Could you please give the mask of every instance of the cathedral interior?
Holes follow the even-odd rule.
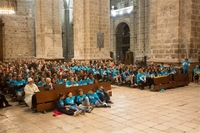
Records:
[[[200,68],[198,64],[200,65],[200,0],[0,0],[0,133],[108,133],[200,133]],[[97,97],[98,101],[88,103],[85,110],[74,103],[65,106],[63,99],[71,98],[72,93],[68,91],[76,92],[77,96],[84,91],[88,94],[84,100]],[[171,74],[165,75],[157,75],[152,78],[149,71],[143,71],[142,66],[138,69],[135,65],[137,61],[148,64],[150,69],[155,70],[169,70]],[[94,87],[98,91],[101,87],[110,88],[103,92],[103,96],[107,94],[108,102],[100,99],[94,91]],[[103,78],[99,80],[97,70],[101,70]],[[36,81],[42,82],[42,86],[36,85]],[[56,82],[63,78],[61,85]],[[76,110],[69,108],[73,105],[76,106]],[[147,82],[146,76],[141,74],[149,75]],[[22,88],[20,93],[15,91]],[[32,88],[27,92],[27,87]],[[132,73],[127,74],[130,69]],[[107,71],[106,75],[102,72]],[[26,101],[28,96],[29,103]],[[62,93],[67,91],[66,95]],[[63,112],[57,109],[61,108]],[[25,82],[21,85],[22,80]],[[178,72],[182,69],[182,73]],[[125,77],[122,82],[123,75]],[[24,79],[21,77],[25,75]],[[43,86],[43,79],[45,83]]]
[[[28,59],[58,59],[71,60],[69,59],[84,60],[109,59],[118,60],[125,62],[125,54],[128,50],[132,52],[133,59],[130,61],[133,63],[145,56],[148,62],[180,63],[183,58],[186,57],[190,59],[192,63],[197,63],[199,60],[199,56],[198,51],[200,47],[199,14],[198,1],[190,0],[159,1],[160,0],[101,0],[93,2],[90,0],[85,1],[67,0],[59,0],[53,1],[47,0],[43,1],[37,0],[0,0],[0,45],[1,49],[0,54],[0,60],[5,61],[14,60],[23,58]],[[98,35],[102,32],[102,37]]]

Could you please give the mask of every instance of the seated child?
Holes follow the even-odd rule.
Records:
[[[69,106],[65,105],[65,104],[64,100],[65,96],[64,94],[60,93],[57,99],[55,104],[57,104],[55,106],[57,111],[58,111],[67,115],[71,115],[72,117],[72,115],[76,116],[80,114],[80,112],[75,110],[70,109]]]
[[[87,110],[85,111],[90,113],[93,109],[93,108],[94,107],[90,106],[90,102],[88,97],[84,94],[83,95],[83,90],[81,89],[79,89],[79,95],[76,96],[76,103],[81,107],[86,109]]]
[[[90,101],[90,105],[94,107],[110,107],[108,108],[112,107],[110,105],[106,103],[101,101],[98,96],[94,91],[92,88],[91,88],[87,95]]]
[[[96,90],[96,92],[100,100],[104,102],[113,104],[113,103],[110,99],[110,97],[108,93],[112,90],[106,91],[104,90],[103,86],[100,86],[99,89]]]
[[[74,102],[75,100],[75,95],[74,97],[70,91],[68,94],[68,96],[65,100],[66,105],[69,105],[69,109],[72,109],[78,111],[82,114],[84,115],[87,110],[87,109],[81,107],[76,105]]]

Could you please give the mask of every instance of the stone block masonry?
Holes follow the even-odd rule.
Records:
[[[35,53],[34,28],[35,28],[34,23],[35,21],[33,17],[32,6],[33,8],[33,3],[32,1],[24,0],[17,0],[18,6],[15,5],[17,4],[13,1],[9,4],[13,6],[14,6],[15,10],[16,10],[16,14],[10,15],[5,14],[1,14],[0,17],[3,21],[4,25],[3,30],[3,39],[4,37],[3,44],[3,59],[4,61],[8,61],[17,59],[22,58],[33,58],[35,57]],[[0,0],[1,5],[2,3],[6,4],[7,2],[3,0]]]
[[[35,12],[36,32],[36,58],[52,59],[56,59],[63,58],[62,38],[62,34],[61,15],[61,5],[60,0],[35,0]]]
[[[150,32],[151,52],[151,61],[160,62],[181,62],[184,57],[190,58],[191,62],[197,62],[197,48],[200,47],[200,41],[199,36],[200,31],[198,31],[198,30],[200,26],[199,21],[200,23],[199,14],[200,10],[199,5],[200,5],[200,1],[196,0],[152,0],[151,3],[151,22],[150,26],[151,28]]]
[[[74,59],[78,60],[97,59],[110,59],[110,1],[108,0],[74,0],[74,52]],[[104,34],[104,48],[97,48],[97,33],[99,32],[103,32]]]
[[[35,54],[34,49],[35,51],[34,42],[34,19],[30,18],[23,17],[19,16],[7,16],[2,18],[5,24],[4,29],[4,48],[3,46],[4,52],[4,59],[7,60],[11,60],[19,58],[30,58],[34,57]]]

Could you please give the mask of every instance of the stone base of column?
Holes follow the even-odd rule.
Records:
[[[64,61],[64,57],[57,58],[59,57],[53,58],[49,58],[45,57],[47,58],[41,57],[36,57],[36,59],[39,59],[47,61],[60,61],[61,59],[62,63]]]
[[[185,59],[148,59],[147,62],[150,63],[154,62],[155,63],[165,63],[163,64],[167,63],[170,64],[170,63],[174,64],[174,63],[178,64],[176,63],[180,63]],[[196,59],[189,59],[190,63],[198,63],[198,60]]]

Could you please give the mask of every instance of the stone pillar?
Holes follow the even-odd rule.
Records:
[[[61,20],[61,5],[60,0],[35,0],[35,8],[36,36],[36,58],[53,59],[62,59],[63,57],[62,39]]]
[[[110,59],[110,5],[110,1],[108,0],[74,0],[74,59],[78,60],[97,59]],[[104,34],[104,47],[102,48],[98,48],[97,45],[97,33],[99,32],[103,32]]]
[[[62,18],[62,30],[63,34],[62,37],[63,51],[63,55],[65,59],[70,60],[72,57],[73,59],[74,53],[74,49],[73,36],[74,38],[73,33],[74,35],[73,30],[73,0],[61,0],[62,4],[62,12],[61,10]]]
[[[175,63],[180,63],[183,59],[185,57],[190,58],[188,59],[192,62],[197,62],[197,49],[200,45],[199,33],[200,33],[199,27],[200,19],[200,14],[199,16],[200,9],[198,8],[200,4],[200,1],[188,0],[172,0],[168,1],[164,0],[152,0],[151,3],[151,22],[150,29],[151,29],[150,33],[151,53],[151,57],[150,61],[158,62]]]

